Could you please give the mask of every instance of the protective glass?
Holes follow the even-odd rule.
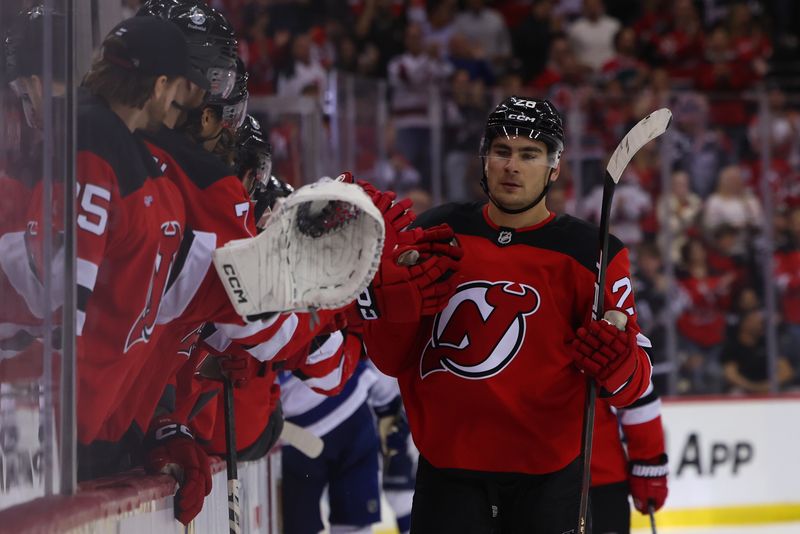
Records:
[[[9,85],[17,98],[21,101],[26,121],[29,127],[36,129],[41,127],[38,120],[34,106],[29,94],[19,80],[13,80]]]
[[[271,155],[264,153],[259,155],[257,168],[255,170],[255,176],[254,185],[264,187],[266,186],[271,175],[272,164]]]
[[[222,127],[232,130],[237,130],[242,126],[247,112],[248,97],[247,95],[239,102],[232,105],[226,105],[222,107]]]
[[[236,75],[235,70],[230,69],[210,68],[206,71],[206,75],[211,85],[209,92],[211,97],[222,99],[227,99],[230,95],[235,85]]]
[[[486,132],[486,136],[482,139],[480,154],[488,163],[505,165],[513,159],[520,165],[524,167],[533,167],[542,166],[550,168],[554,168],[558,165],[563,148],[563,143],[559,140],[542,132],[526,128],[507,126],[499,126]],[[537,143],[526,143],[521,145],[517,142],[510,141],[521,138],[539,141],[547,146],[543,147]],[[554,147],[554,149],[549,149],[545,147]]]

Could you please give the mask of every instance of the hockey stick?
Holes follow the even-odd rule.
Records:
[[[241,522],[239,492],[240,486],[237,469],[237,456],[235,426],[235,416],[233,392],[233,387],[229,378],[224,376],[223,383],[226,450],[227,448],[226,461],[228,488],[229,528],[230,534],[241,534]]]
[[[280,437],[286,444],[296,448],[306,456],[313,459],[319,457],[324,447],[324,443],[322,439],[303,428],[288,421],[284,421],[283,429]]]
[[[669,125],[672,115],[669,109],[663,108],[650,114],[635,125],[625,136],[612,154],[606,169],[602,201],[599,231],[599,252],[597,281],[595,287],[595,296],[592,311],[592,319],[596,320],[600,315],[604,307],[604,291],[608,260],[607,256],[608,252],[610,221],[610,209],[616,185],[628,164],[636,153],[648,142],[663,134]],[[595,410],[596,386],[593,378],[587,378],[587,392],[584,410],[584,420],[582,438],[582,450],[583,466],[578,525],[578,533],[585,534],[587,527],[588,500],[591,481],[590,471]],[[603,318],[624,331],[626,318],[624,314],[611,310]]]
[[[654,514],[654,507],[651,503],[648,506],[649,519],[650,517],[651,533],[653,534],[657,534],[656,525]]]

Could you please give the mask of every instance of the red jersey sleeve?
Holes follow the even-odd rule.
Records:
[[[112,205],[120,199],[114,171],[108,163],[92,152],[80,151],[77,158],[77,192],[78,196],[76,226],[77,251],[76,274],[78,289],[77,333],[80,337],[85,320],[85,304],[94,288],[97,280],[98,269],[104,258],[107,245],[110,225],[122,223],[111,219]]]
[[[634,329],[637,336],[637,367],[629,382],[621,389],[608,398],[609,403],[616,407],[623,407],[632,403],[645,393],[650,383],[652,367],[649,357],[644,349],[652,346],[650,340],[641,333],[638,323],[632,283],[630,275],[630,263],[627,249],[623,248],[609,263],[607,272],[604,302],[604,312],[610,310],[617,310],[625,313],[628,318],[626,330]]]

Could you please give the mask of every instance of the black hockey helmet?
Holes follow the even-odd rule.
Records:
[[[149,0],[137,11],[139,16],[156,16],[169,20],[177,25],[183,32],[189,45],[190,60],[195,68],[204,73],[208,83],[206,89],[211,97],[226,98],[230,96],[234,88],[236,76],[237,43],[232,27],[221,13],[204,3],[196,0]]]
[[[36,75],[42,77],[44,70],[42,49],[44,42],[45,8],[41,3],[19,13],[12,19],[12,23],[3,35],[3,81],[12,82],[19,77]],[[66,19],[63,13],[50,9],[53,36],[52,75],[54,81],[64,81],[66,73],[66,56],[63,52],[62,46],[66,35]]]
[[[255,203],[254,212],[255,221],[260,222],[265,212],[273,209],[278,199],[286,197],[295,191],[291,185],[274,176],[270,176],[266,183],[257,185],[252,197]]]
[[[251,115],[246,115],[243,123],[236,133],[236,151],[234,162],[236,172],[240,179],[243,179],[249,170],[255,173],[254,179],[249,191],[251,196],[259,187],[263,188],[267,186],[271,174],[272,164],[271,156],[272,148],[265,135],[258,120]]]
[[[564,133],[562,119],[555,106],[547,100],[523,98],[515,96],[510,96],[501,102],[489,115],[481,142],[480,153],[482,158],[488,154],[492,141],[498,137],[525,137],[543,142],[548,148],[548,165],[552,168],[557,166],[564,148]]]

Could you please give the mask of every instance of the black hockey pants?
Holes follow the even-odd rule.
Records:
[[[581,482],[581,462],[577,459],[560,471],[542,475],[532,475],[508,473],[488,473],[436,468],[420,455],[411,518],[411,534],[574,534],[577,525]]]

